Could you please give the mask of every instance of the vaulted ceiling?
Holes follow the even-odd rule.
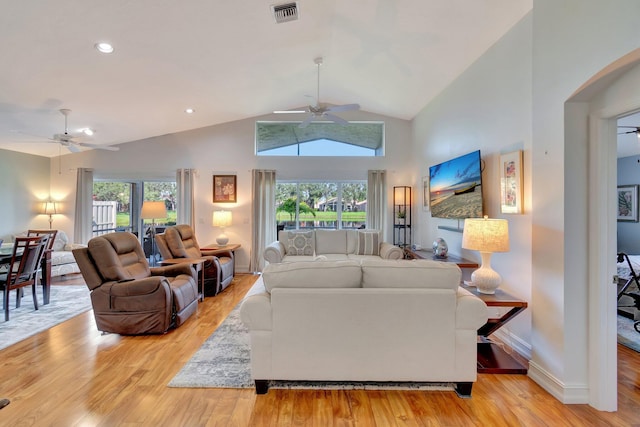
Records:
[[[299,20],[276,24],[271,8],[273,2],[196,0],[185,1],[151,0],[58,0],[54,2],[4,1],[0,25],[0,89],[0,148],[46,156],[57,156],[60,146],[46,140],[64,131],[64,118],[58,109],[71,109],[68,129],[94,128],[93,144],[115,144],[267,114],[275,110],[298,108],[315,103],[317,73],[314,58],[322,55],[320,102],[331,104],[359,103],[364,111],[410,120],[532,8],[532,0],[349,0],[298,0]],[[116,48],[112,54],[100,54],[93,46],[106,40]],[[194,114],[185,114],[186,107],[195,109]],[[299,115],[288,120],[303,120]]]

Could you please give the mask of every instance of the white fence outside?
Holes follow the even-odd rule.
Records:
[[[116,218],[117,216],[117,201],[93,201],[92,215],[93,217],[93,237],[115,231],[117,226]]]

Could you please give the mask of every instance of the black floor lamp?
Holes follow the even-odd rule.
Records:
[[[151,265],[155,267],[156,261],[155,252],[155,219],[166,219],[167,215],[166,205],[165,205],[164,201],[144,201],[142,207],[140,217],[142,219],[151,219],[151,231],[150,235],[151,243]]]

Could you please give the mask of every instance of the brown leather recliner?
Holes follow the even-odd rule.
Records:
[[[85,281],[91,292],[92,305],[97,326],[100,331],[129,335],[165,333],[170,327],[181,326],[197,309],[197,288],[195,280],[195,272],[189,264],[179,264],[163,267],[150,267],[140,244],[135,235],[125,232],[116,232],[92,238],[86,248],[73,249],[73,253]]]
[[[164,233],[155,235],[156,244],[163,259],[184,258],[203,258],[207,259],[205,266],[205,275],[204,292],[205,296],[213,296],[220,292],[230,285],[234,276],[234,254],[230,251],[222,251],[218,249],[213,250],[201,249],[198,244],[195,234],[191,226],[184,224],[168,227]]]

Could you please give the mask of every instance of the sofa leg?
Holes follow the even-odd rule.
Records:
[[[454,386],[455,391],[459,397],[464,398],[471,398],[471,395],[473,383],[471,382],[463,382],[461,383],[456,383],[455,388]]]
[[[266,394],[268,391],[269,386],[268,385],[268,380],[255,380],[256,395],[257,394]]]

